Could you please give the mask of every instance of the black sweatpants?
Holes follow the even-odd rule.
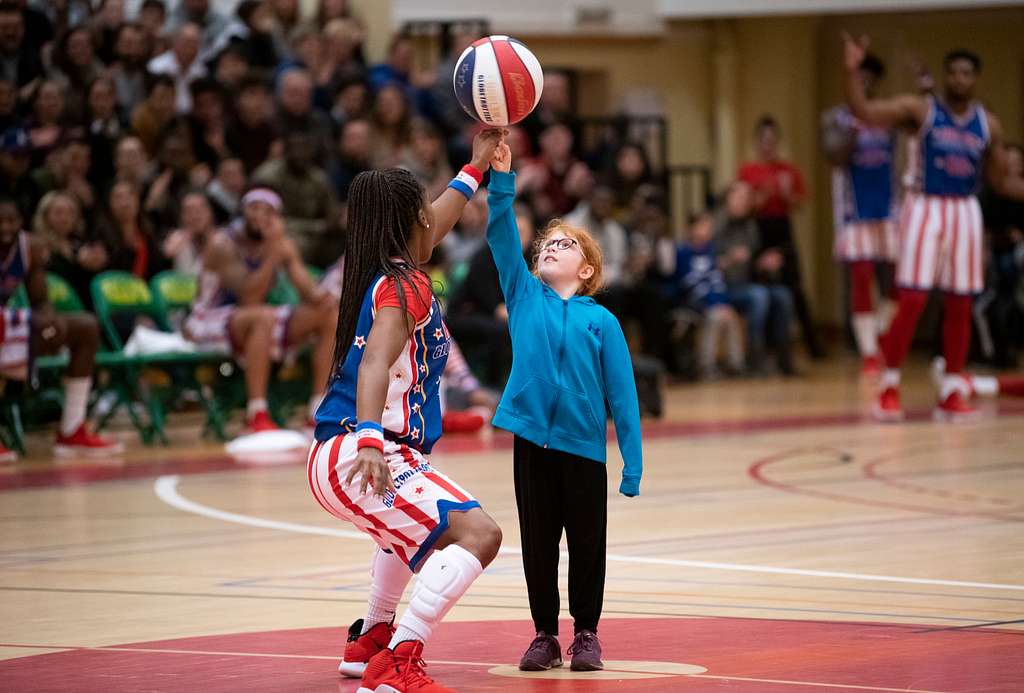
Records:
[[[607,469],[605,464],[565,452],[542,448],[516,436],[514,446],[514,479],[521,535],[522,555],[532,617],[537,631],[557,635],[560,604],[558,586],[559,542],[565,529],[569,558],[568,584],[569,592],[569,610],[574,620],[574,631],[587,630],[596,632],[602,608],[605,581],[607,530]]]

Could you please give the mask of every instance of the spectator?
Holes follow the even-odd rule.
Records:
[[[86,91],[88,86],[104,72],[104,65],[95,57],[89,33],[83,26],[71,30],[58,41],[53,56],[54,68],[52,78],[64,88],[65,116],[69,122],[82,123],[85,116]]]
[[[275,27],[275,41],[279,55],[287,54],[287,38],[300,23],[301,17],[299,0],[266,0],[272,10]]]
[[[105,64],[109,64],[115,56],[118,31],[125,20],[124,5],[124,0],[101,0],[89,23],[90,40],[100,61]]]
[[[781,265],[768,282],[780,282],[790,289],[807,348],[812,357],[819,358],[825,356],[811,316],[802,285],[799,257],[792,229],[791,215],[804,201],[806,193],[801,171],[792,163],[782,159],[779,151],[780,131],[778,124],[771,116],[762,116],[755,128],[757,160],[742,165],[737,177],[753,187],[762,251],[776,250],[782,259]]]
[[[341,134],[339,138],[337,155],[332,163],[331,176],[333,185],[339,199],[343,201],[347,201],[349,188],[353,180],[358,174],[371,169],[372,139],[372,130],[369,121],[358,119],[346,121],[341,129]]]
[[[192,145],[191,129],[184,119],[177,118],[167,126],[161,136],[157,158],[158,170],[145,194],[144,210],[160,238],[178,223],[180,216],[180,200],[183,193],[190,188],[205,186],[213,175],[208,166],[197,162]]]
[[[115,58],[109,69],[109,73],[114,81],[118,105],[123,115],[128,116],[146,97],[146,65],[150,56],[145,39],[145,34],[140,24],[125,23],[118,31],[115,47]]]
[[[508,325],[508,312],[499,282],[497,269],[489,247],[484,243],[472,256],[463,281],[455,288],[447,312],[446,321],[455,338],[472,354],[478,353],[484,379],[488,384],[499,387],[504,384],[511,366],[511,343]],[[527,206],[517,203],[515,210],[523,253],[528,265],[533,266],[535,224]]]
[[[74,195],[87,216],[95,208],[96,196],[89,175],[91,164],[90,147],[88,141],[83,138],[73,138],[65,141],[48,156],[45,166],[35,169],[32,174],[39,195],[52,190],[62,189]]]
[[[479,33],[472,24],[454,26],[449,52],[444,60],[438,65],[434,82],[429,93],[433,115],[447,138],[457,137],[475,122],[461,106],[452,87],[452,78],[459,57],[473,42],[480,38]]]
[[[247,177],[242,161],[237,158],[224,158],[218,166],[215,175],[206,188],[206,194],[211,202],[214,216],[217,223],[222,225],[238,215],[240,202],[247,185]]]
[[[628,240],[626,230],[613,216],[615,209],[615,192],[608,184],[598,184],[592,190],[588,199],[581,200],[577,206],[565,219],[567,224],[584,228],[595,240],[602,249],[604,286],[606,292],[617,292],[623,288],[626,275],[628,256]]]
[[[541,134],[552,126],[558,124],[565,125],[571,133],[573,145],[581,141],[582,127],[573,107],[570,77],[565,72],[547,69],[544,73],[544,88],[537,106],[521,124],[529,138],[532,150],[537,151],[540,147]]]
[[[535,210],[541,218],[565,215],[573,209],[593,178],[585,165],[573,156],[573,136],[569,126],[558,122],[544,130],[540,136],[540,156],[524,166],[518,183],[519,189],[524,194],[533,193]]]
[[[191,147],[197,164],[204,164],[212,171],[216,170],[220,160],[231,155],[226,142],[226,130],[224,108],[224,93],[220,84],[211,78],[203,78],[196,81],[191,85],[193,109],[185,119],[191,136]]]
[[[235,101],[235,119],[226,134],[226,142],[229,149],[241,158],[247,173],[251,174],[255,169],[270,157],[272,145],[278,138],[279,132],[274,123],[272,105],[269,90],[266,83],[258,77],[250,76],[241,85]]]
[[[616,206],[615,215],[621,220],[626,218],[630,212],[631,205],[637,194],[641,189],[654,184],[654,181],[646,151],[640,144],[626,142],[617,151],[614,158],[614,166],[610,177],[611,185],[616,194]]]
[[[274,16],[270,4],[262,0],[243,0],[236,8],[236,18],[222,35],[221,34],[205,54],[217,56],[230,47],[239,49],[250,67],[271,71],[280,61],[273,35],[275,24]]]
[[[209,0],[180,0],[168,23],[168,31],[173,34],[179,33],[187,25],[191,24],[201,29],[201,47],[206,48],[212,46],[219,36],[225,33],[229,26],[228,19],[212,8]]]
[[[429,198],[434,199],[444,191],[453,175],[445,151],[444,143],[435,127],[424,119],[416,119],[411,126],[411,144],[406,148],[400,161],[400,166],[409,170],[423,184]]]
[[[154,55],[162,53],[169,46],[164,38],[163,31],[167,16],[166,7],[162,0],[143,0],[138,13],[138,21],[145,34],[145,45],[150,46],[150,53]]]
[[[723,337],[726,341],[729,374],[740,374],[745,368],[742,340],[742,331],[738,315],[728,301],[727,288],[719,267],[712,239],[714,224],[711,213],[704,213],[693,225],[688,243],[679,246],[676,257],[673,287],[678,302],[704,315],[698,349],[698,364],[701,377],[706,380],[716,380],[722,376],[718,366],[718,355]]]
[[[253,173],[253,183],[274,189],[281,196],[284,217],[291,236],[298,246],[304,262],[323,268],[332,263],[341,253],[340,237],[335,233],[338,223],[338,210],[336,200],[325,171],[314,164],[314,141],[308,133],[301,131],[291,131],[284,134],[284,156],[267,161]]]
[[[168,74],[174,81],[177,113],[186,114],[192,110],[192,103],[190,85],[196,80],[206,76],[207,72],[206,66],[198,59],[201,31],[199,26],[191,22],[183,25],[174,36],[171,49],[160,54],[150,60],[147,67],[152,74]]]
[[[317,11],[315,17],[315,22],[318,27],[325,28],[330,22],[338,20],[352,20],[349,0],[319,0]]]
[[[36,185],[28,174],[31,169],[31,146],[28,134],[24,128],[16,127],[5,131],[0,138],[0,197],[14,199],[25,218],[29,218],[39,197]]]
[[[323,28],[324,52],[323,70],[325,78],[322,83],[328,84],[330,93],[337,93],[339,86],[352,80],[363,80],[366,70],[361,57],[361,48],[364,38],[364,32],[359,23],[352,19],[334,19]]]
[[[389,45],[386,62],[373,65],[370,69],[368,75],[369,84],[374,91],[378,91],[388,85],[397,85],[403,92],[411,88],[415,53],[415,47],[410,37],[400,34],[393,37]]]
[[[485,245],[486,226],[488,210],[485,197],[481,195],[471,199],[463,210],[463,214],[451,232],[445,236],[441,246],[444,252],[445,258],[453,267],[468,262],[479,249]]]
[[[88,177],[99,189],[106,189],[112,180],[114,173],[115,148],[126,130],[117,110],[116,97],[116,85],[110,77],[99,77],[88,86],[86,120],[91,156],[91,166]]]
[[[313,140],[318,163],[325,163],[324,155],[330,150],[333,137],[333,129],[329,118],[323,113],[313,108],[313,82],[309,72],[301,68],[293,67],[281,73],[278,79],[277,95],[278,99],[277,126],[280,133],[300,131],[310,135]]]
[[[353,78],[342,82],[338,85],[334,102],[331,112],[331,118],[339,128],[350,119],[365,119],[370,117],[371,106],[369,89],[363,79]]]
[[[408,102],[404,92],[399,86],[391,84],[383,87],[377,91],[374,103],[373,115],[374,135],[373,139],[374,147],[372,157],[374,168],[386,168],[398,165],[411,138],[411,118]]]
[[[235,94],[250,73],[250,64],[243,48],[236,44],[231,44],[218,54],[211,63],[209,70],[214,80],[227,95]]]
[[[755,274],[767,263],[781,263],[781,254],[774,250],[758,255],[761,249],[757,225],[753,217],[754,204],[752,187],[744,181],[737,181],[728,189],[723,207],[716,212],[714,230],[714,245],[727,286],[729,303],[743,314],[747,323],[747,342],[748,362],[751,372],[758,374],[765,372],[768,341],[774,346],[779,367],[784,374],[794,374],[789,335],[793,312],[792,297],[787,287],[780,284],[755,284]]]
[[[129,272],[147,281],[158,272],[166,268],[167,264],[161,253],[152,228],[143,215],[140,198],[141,190],[134,183],[120,180],[115,182],[110,191],[104,216],[98,227],[98,236],[102,239],[109,259],[108,268]]]
[[[312,95],[313,109],[326,112],[331,110],[333,66],[327,64],[324,39],[313,25],[299,25],[290,36],[291,53],[289,57],[282,61],[277,69],[278,73],[297,68],[305,70],[309,75],[313,86]]]
[[[213,212],[209,199],[203,192],[193,190],[183,196],[181,206],[181,218],[179,227],[168,235],[162,246],[163,254],[171,261],[173,270],[198,277],[201,266],[201,257],[207,241],[212,237],[216,230]]]
[[[115,178],[119,180],[125,180],[140,188],[144,187],[145,183],[153,173],[150,161],[143,143],[138,137],[131,135],[126,135],[119,140],[115,149],[114,158]]]
[[[29,87],[43,75],[44,69],[38,48],[26,40],[25,20],[20,8],[14,2],[0,2],[0,77],[15,83],[19,89]]]
[[[131,129],[137,135],[144,145],[148,155],[152,158],[156,153],[161,132],[175,116],[175,81],[171,76],[164,74],[158,74],[148,77],[147,94],[145,101],[135,108],[131,117]]]
[[[996,366],[1002,368],[1017,368],[1019,352],[1024,345],[1024,202],[1003,197],[987,187],[980,197],[988,240],[988,251],[986,291],[976,301],[974,309],[982,352]],[[1020,180],[1024,176],[1024,150],[1018,145],[1005,145],[1007,177]]]
[[[63,191],[53,191],[44,195],[37,208],[32,224],[33,234],[43,242],[50,253],[47,271],[58,275],[67,281],[87,307],[91,307],[90,285],[93,277],[106,268],[107,262],[106,250],[101,243],[89,238],[79,203],[75,196]]]
[[[41,81],[32,104],[32,116],[29,121],[28,132],[32,150],[32,162],[34,168],[44,165],[47,156],[58,147],[65,133],[64,102],[63,90],[59,84],[52,80]]]

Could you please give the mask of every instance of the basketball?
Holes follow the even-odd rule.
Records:
[[[507,36],[495,35],[478,40],[463,52],[457,61],[453,77],[453,84],[456,96],[463,109],[472,117],[489,126],[501,127],[521,122],[536,106],[543,90],[543,74],[539,61],[523,43]]]

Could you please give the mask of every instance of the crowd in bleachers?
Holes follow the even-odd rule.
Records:
[[[383,62],[373,65],[364,58],[365,28],[344,0],[322,0],[312,17],[301,17],[297,1],[241,0],[231,17],[218,14],[208,0],[143,0],[135,16],[126,15],[123,0],[3,0],[0,11],[0,194],[16,200],[32,235],[45,239],[50,251],[49,271],[65,278],[89,307],[91,279],[104,270],[121,269],[147,280],[167,268],[195,275],[206,238],[238,215],[241,196],[255,184],[278,191],[288,229],[307,264],[325,270],[344,253],[347,191],[355,175],[371,168],[405,166],[436,196],[467,159],[476,125],[456,103],[450,80],[456,56],[478,35],[455,28],[446,54],[432,71],[417,70],[413,38],[396,35]],[[799,170],[784,189],[763,190],[757,161],[745,168],[713,208],[681,235],[672,226],[664,177],[651,170],[647,148],[624,137],[610,137],[584,148],[580,121],[573,111],[569,75],[550,71],[539,108],[509,135],[519,187],[517,209],[525,254],[535,233],[556,216],[589,229],[603,249],[607,286],[598,299],[620,318],[639,353],[667,364],[669,369],[707,377],[795,371],[790,335],[799,321],[810,355],[822,353],[800,285],[799,262],[791,230],[764,221],[785,217],[804,199]],[[500,387],[511,360],[505,308],[484,236],[488,210],[483,194],[476,196],[433,260],[450,327],[481,379]],[[1020,207],[1003,206],[991,310],[1020,314],[1021,225]],[[768,118],[757,126],[758,149],[767,158],[778,145],[779,127]],[[1022,335],[999,333],[1005,359]]]

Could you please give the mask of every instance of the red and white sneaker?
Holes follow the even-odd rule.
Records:
[[[275,431],[280,429],[271,418],[269,414],[265,409],[257,412],[247,419],[246,424],[246,433],[250,434],[268,431]]]
[[[356,678],[362,677],[369,661],[374,655],[387,648],[395,629],[392,623],[378,623],[373,626],[364,634],[362,633],[363,619],[358,619],[350,627],[348,633],[348,639],[342,660],[338,667],[339,673],[347,677]]]
[[[872,414],[877,421],[884,422],[897,422],[902,421],[904,417],[904,413],[901,406],[899,390],[894,387],[886,387],[880,394],[873,408]]]
[[[17,453],[9,449],[0,442],[0,464],[17,462],[18,457]]]
[[[54,453],[58,456],[102,456],[121,453],[125,450],[122,443],[101,436],[89,430],[84,421],[75,432],[68,436],[63,435],[58,432],[54,447]]]
[[[383,650],[371,660],[364,675],[361,687],[357,693],[456,693],[453,689],[438,684],[424,672],[426,665],[422,658],[423,643],[419,641],[405,641],[396,646],[394,651],[387,649]],[[383,665],[387,676],[374,678],[369,681],[367,675],[376,670],[379,665]]]
[[[880,374],[883,366],[882,361],[878,355],[863,356],[861,367],[861,374],[865,376],[876,376]]]
[[[954,390],[944,399],[939,402],[933,412],[933,420],[943,422],[953,422],[958,423],[976,421],[980,415],[979,410],[968,402],[958,390]]]

